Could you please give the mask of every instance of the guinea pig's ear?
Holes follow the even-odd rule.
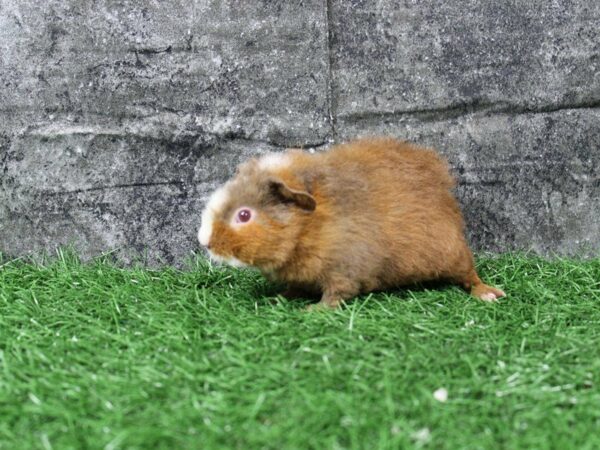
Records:
[[[272,178],[268,180],[268,185],[271,192],[284,202],[291,202],[306,211],[311,212],[316,209],[316,201],[312,195],[306,191],[296,190],[292,189],[279,179]]]

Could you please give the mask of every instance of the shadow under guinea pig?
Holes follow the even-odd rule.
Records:
[[[255,297],[261,303],[268,305],[282,304],[282,301],[298,309],[303,309],[319,302],[321,294],[316,291],[312,291],[304,289],[285,289],[285,285],[269,282],[254,287],[249,294]],[[394,297],[394,299],[399,301],[408,300],[412,298],[411,294],[418,293],[422,293],[426,291],[435,291],[441,294],[446,291],[451,291],[456,290],[456,286],[449,282],[441,280],[434,280],[416,283],[391,290],[377,290],[367,294],[359,295],[343,303],[347,306],[357,302],[359,303],[368,302],[372,294],[376,295],[385,293]]]

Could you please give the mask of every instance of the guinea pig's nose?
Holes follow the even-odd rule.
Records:
[[[209,241],[205,246],[209,251],[211,249],[211,245]]]

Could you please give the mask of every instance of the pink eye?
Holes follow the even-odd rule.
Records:
[[[252,214],[251,210],[245,208],[238,211],[236,217],[236,222],[239,223],[247,223],[252,218]]]

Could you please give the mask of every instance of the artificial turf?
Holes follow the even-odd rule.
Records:
[[[600,260],[545,259],[511,254],[477,259],[482,278],[506,290],[508,297],[493,305],[474,300],[457,287],[409,289],[360,297],[343,309],[335,312],[305,312],[306,301],[288,301],[276,295],[276,288],[255,272],[211,266],[199,257],[186,270],[123,268],[103,260],[84,263],[62,253],[54,260],[43,263],[0,261],[0,448],[208,449],[227,448],[252,449],[376,449],[421,448],[444,449],[593,449],[600,448]],[[447,401],[438,393],[438,388],[447,390]]]

